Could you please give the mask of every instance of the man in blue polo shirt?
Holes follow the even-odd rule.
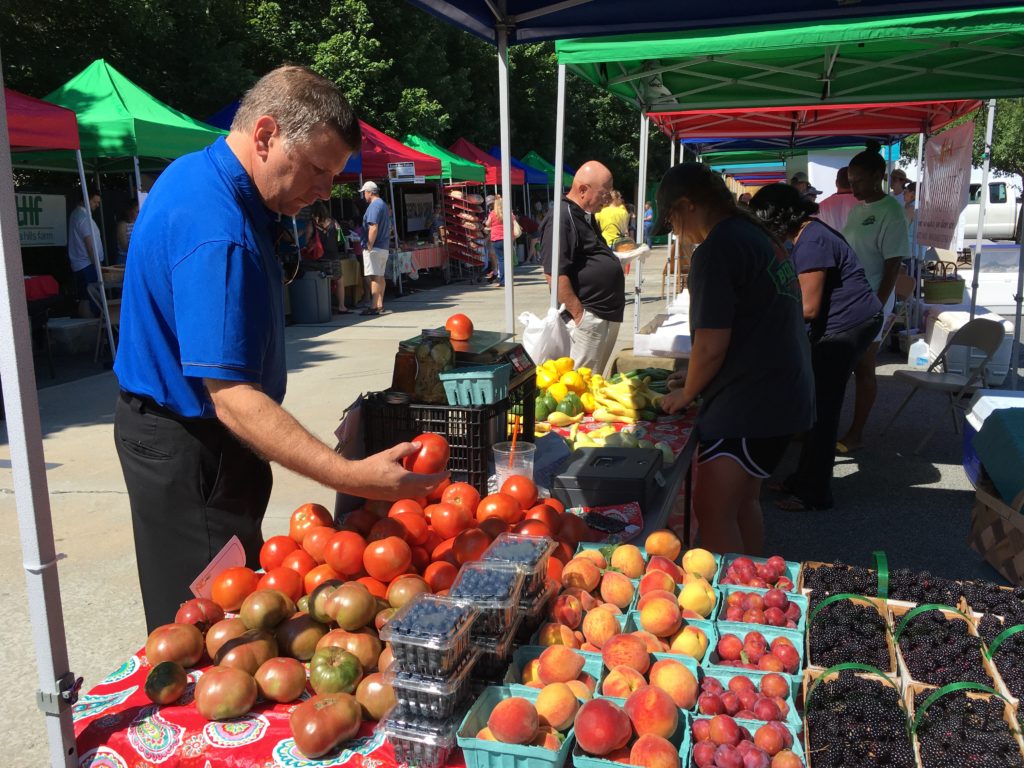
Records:
[[[275,259],[272,233],[276,219],[330,196],[332,181],[361,143],[359,123],[346,100],[331,83],[304,67],[284,66],[266,75],[244,96],[227,138],[172,163],[156,182],[134,227],[125,279],[120,328],[121,338],[115,368],[121,391],[115,414],[115,440],[130,500],[142,596],[149,630],[172,620],[179,604],[190,597],[189,585],[234,534],[243,542],[249,567],[257,567],[262,538],[261,526],[272,485],[270,460],[335,490],[378,500],[425,496],[445,475],[414,475],[401,468],[401,459],[419,449],[409,442],[361,461],[347,461],[307,431],[281,407],[286,387],[282,272]]]

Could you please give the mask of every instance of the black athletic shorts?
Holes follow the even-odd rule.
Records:
[[[748,474],[756,478],[765,479],[773,473],[780,463],[792,436],[787,435],[767,438],[729,438],[699,442],[697,458],[699,465],[722,456],[728,457],[738,462]]]

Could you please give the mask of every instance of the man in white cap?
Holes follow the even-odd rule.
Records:
[[[385,289],[385,279],[391,232],[391,220],[387,206],[380,197],[378,185],[372,181],[366,181],[359,190],[368,205],[362,220],[363,271],[369,297],[369,305],[360,314],[373,316],[383,314],[383,301]]]

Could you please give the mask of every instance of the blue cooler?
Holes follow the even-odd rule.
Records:
[[[963,433],[963,466],[970,481],[976,488],[981,474],[982,465],[974,446],[974,439],[981,430],[986,418],[995,410],[1011,408],[1024,408],[1024,392],[985,389],[977,391],[972,398],[966,415]]]

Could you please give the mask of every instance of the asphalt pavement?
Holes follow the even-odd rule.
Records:
[[[942,412],[944,403],[938,395],[920,395],[884,439],[878,432],[901,398],[902,385],[891,378],[898,361],[892,357],[880,368],[880,394],[865,448],[840,460],[835,486],[836,508],[828,512],[786,513],[775,511],[766,492],[767,550],[793,560],[809,559],[869,564],[872,550],[885,549],[893,567],[908,566],[960,578],[998,578],[965,543],[973,492],[960,463],[960,438]],[[117,384],[112,373],[106,372],[41,389],[39,397],[53,526],[58,551],[64,554],[59,566],[65,628],[72,670],[85,678],[86,689],[107,675],[144,644],[146,633],[137,581],[128,502],[111,435]],[[435,279],[412,283],[415,293],[385,303],[393,313],[379,317],[337,316],[323,326],[291,326],[286,331],[289,384],[285,407],[315,434],[333,446],[333,433],[344,410],[360,393],[389,387],[397,342],[439,325],[456,310],[469,315],[479,329],[502,330],[504,313],[503,294],[498,288],[462,283],[444,285]],[[35,706],[36,672],[6,434],[0,433],[0,587],[6,619],[0,625],[0,646],[7,648],[0,680],[1,753],[5,767],[47,765],[43,718]],[[305,501],[333,505],[334,492],[275,467],[275,485],[263,528],[266,536],[285,533],[290,512]],[[538,266],[526,266],[516,276],[516,314],[526,309],[542,314],[547,304],[547,289]],[[665,249],[660,247],[649,260],[641,322],[647,322],[665,306],[659,297]],[[919,457],[911,452],[928,422],[943,418],[931,443]],[[629,303],[618,347],[630,345],[632,309]]]

